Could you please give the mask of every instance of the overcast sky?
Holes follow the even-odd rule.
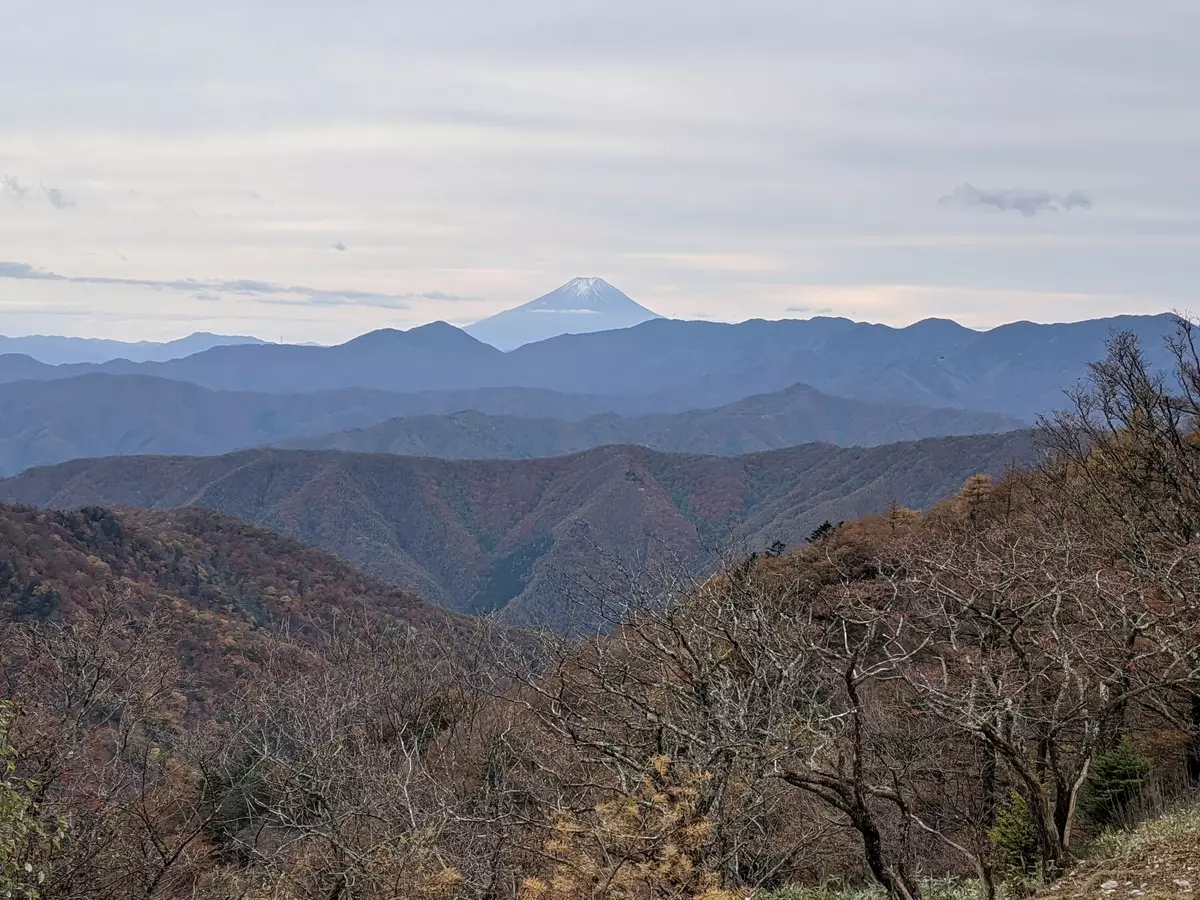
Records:
[[[730,320],[835,314],[899,325],[937,315],[982,327],[1020,318],[1054,321],[1192,307],[1200,273],[1200,4],[1192,0],[1008,0],[1002,4],[955,0],[738,0],[461,0],[334,3],[206,0],[200,3],[7,1],[0,40],[0,334],[50,333],[160,340],[202,329],[326,343],[381,326],[406,327],[440,318],[461,325],[535,297],[576,275],[599,275],[663,315]]]

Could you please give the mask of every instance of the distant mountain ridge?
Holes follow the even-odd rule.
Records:
[[[259,338],[241,335],[221,335],[205,332],[197,332],[182,338],[165,342],[144,341],[130,342],[103,339],[41,335],[14,337],[0,335],[0,354],[24,354],[40,362],[51,365],[82,363],[100,363],[120,359],[136,362],[165,361],[181,358],[219,346],[267,343]]]
[[[466,327],[466,332],[486,343],[505,351],[563,334],[573,334],[627,328],[661,316],[644,307],[604,280],[596,277],[577,277],[551,292],[525,304],[499,313]]]
[[[33,466],[53,464],[75,458],[141,454],[216,455],[301,435],[316,435],[373,425],[393,417],[443,416],[469,409],[502,416],[565,420],[615,411],[643,412],[637,398],[608,398],[565,394],[534,388],[496,388],[404,394],[355,388],[305,394],[273,394],[246,392],[215,392],[192,383],[142,375],[114,375],[96,373],[55,380],[0,383],[0,478]]]
[[[921,508],[960,488],[966,478],[981,471],[999,475],[1010,463],[1028,461],[1032,452],[1030,434],[1021,433],[943,438],[871,448],[840,449],[820,444],[734,457],[667,454],[636,447],[609,446],[570,456],[524,461],[453,461],[385,455],[259,449],[217,457],[123,457],[73,461],[0,481],[0,500],[60,509],[120,505],[159,509],[199,505],[332,551],[376,576],[462,612],[501,611],[512,623],[566,625],[571,618],[568,601],[581,598],[588,584],[622,577],[622,568],[651,573],[664,566],[696,570],[736,534],[751,548],[800,543],[816,524],[882,511],[890,500]]]
[[[767,451],[813,442],[847,446],[873,446],[928,437],[1005,432],[1027,427],[1028,423],[999,414],[949,408],[931,409],[875,404],[829,396],[802,384],[781,391],[759,395],[714,409],[630,417],[606,414],[575,421],[486,414],[471,410],[448,415],[394,418],[369,427],[275,442],[276,446],[293,449],[325,449],[438,457],[446,459],[520,459],[563,455],[611,444],[633,444],[667,452],[730,455]]]
[[[551,338],[504,353],[445,323],[435,323],[406,331],[381,330],[331,348],[274,344],[217,347],[182,359],[159,363],[46,366],[23,356],[0,356],[0,382],[27,379],[57,379],[90,372],[154,375],[222,390],[299,393],[356,387],[402,392],[466,390],[488,387],[532,387],[579,394],[658,397],[661,412],[710,407],[802,383],[829,394],[878,403],[987,410],[1026,419],[1064,404],[1064,393],[1086,372],[1088,363],[1103,356],[1105,340],[1114,328],[1138,334],[1153,365],[1167,364],[1161,339],[1175,328],[1173,315],[1125,316],[1052,326],[1021,322],[980,332],[943,320],[926,320],[901,329],[831,318],[773,321],[753,320],[737,324],[653,319],[631,328]]]
[[[933,410],[890,407],[831,397],[802,386],[737,402],[725,408],[672,415],[642,415],[641,398],[570,395],[534,388],[500,388],[409,394],[357,389],[301,394],[214,392],[191,383],[140,375],[89,374],[68,379],[0,384],[0,477],[75,458],[149,454],[217,455],[260,445],[431,455],[446,458],[523,458],[561,455],[605,444],[636,443],[671,451],[729,454],[774,449],[810,441],[868,445],[940,435],[997,432],[1023,427],[1023,422],[996,414],[953,409]]]

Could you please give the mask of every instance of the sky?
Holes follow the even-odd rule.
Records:
[[[377,327],[408,327],[439,319],[462,325],[546,293],[574,276],[601,276],[664,316],[725,320],[835,315],[899,325],[936,315],[981,328],[1012,320],[1067,321],[1116,314],[1192,310],[1200,273],[1200,5],[1191,0],[966,0],[738,0],[461,0],[164,2],[6,0],[0,37],[0,332],[165,340],[199,330],[331,343]]]

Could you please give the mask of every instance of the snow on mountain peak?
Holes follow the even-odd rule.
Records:
[[[500,313],[467,327],[468,332],[479,339],[505,350],[527,343],[565,333],[577,333],[629,327],[659,316],[642,306],[601,277],[575,277],[553,291],[518,307]]]
[[[577,277],[551,292],[525,305],[532,310],[587,309],[597,311],[613,309],[643,310],[638,304],[618,289],[601,278],[595,277]],[[654,314],[645,311],[651,318]]]
[[[563,290],[571,291],[578,295],[590,293],[597,293],[604,289],[613,289],[612,286],[602,279],[595,277],[576,277],[563,286]]]

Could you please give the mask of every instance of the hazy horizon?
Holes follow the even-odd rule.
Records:
[[[24,334],[0,333],[0,337],[16,339],[63,338],[70,340],[88,340],[124,343],[169,343],[201,335],[211,335],[217,337],[253,337],[266,344],[287,344],[313,346],[336,346],[375,331],[392,329],[405,331],[433,324],[448,324],[465,331],[464,327],[440,318],[411,325],[383,325],[353,334],[343,339],[322,341],[318,340],[288,341],[262,334],[230,334],[206,331],[168,332],[163,338],[130,338],[97,336],[92,334],[38,333]],[[984,332],[1008,325],[1027,323],[1043,325],[1068,324],[1126,316],[1154,316],[1176,314],[1174,310],[1164,309],[1157,312],[1114,313],[1110,316],[1092,316],[1075,319],[1053,319],[1041,320],[1026,318],[1002,322],[987,326],[970,325],[945,316],[926,316],[909,322],[889,323],[838,315],[831,313],[817,315],[787,315],[773,318],[765,317],[751,317],[735,320],[705,319],[675,319],[679,321],[708,321],[720,324],[738,324],[754,320],[767,321],[806,321],[823,318],[841,318],[861,324],[880,325],[898,329],[904,329],[928,320],[952,321],[973,331]]]

